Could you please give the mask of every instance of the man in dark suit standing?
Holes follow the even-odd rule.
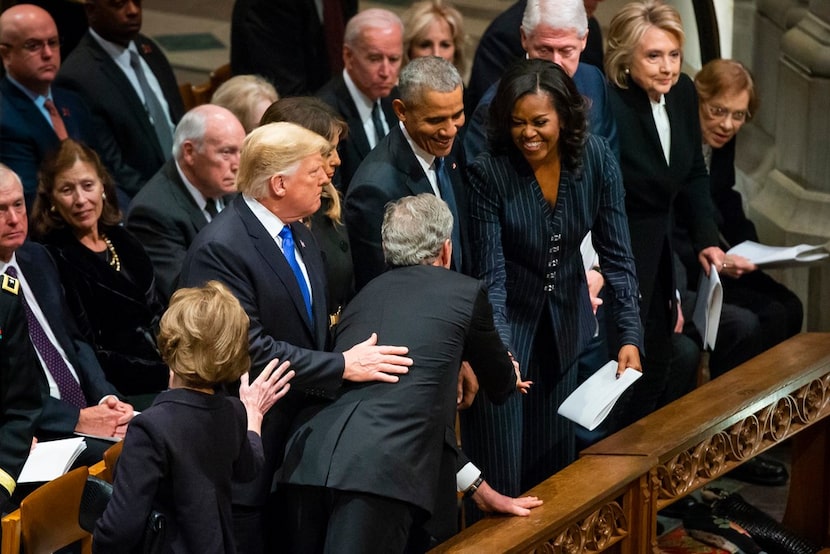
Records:
[[[282,97],[312,94],[322,87],[332,76],[343,69],[342,51],[345,23],[357,13],[357,0],[282,0],[278,2],[271,0],[235,0],[231,24],[230,64],[234,75],[255,74],[260,75],[272,82]]]
[[[588,116],[589,132],[606,138],[615,154],[619,154],[616,121],[611,111],[606,80],[601,69],[582,61],[581,57],[588,42],[588,22],[583,0],[534,0],[526,3],[520,26],[513,31],[520,39],[523,52],[529,59],[543,59],[559,64],[574,81],[579,92],[591,101]],[[467,106],[474,111],[464,139],[464,148],[467,161],[472,162],[476,156],[487,148],[487,124],[489,117],[489,107],[497,88],[499,80],[497,76],[488,85],[477,104]]]
[[[346,27],[342,57],[345,68],[342,73],[332,78],[316,95],[335,109],[347,122],[349,129],[348,138],[340,141],[339,150],[342,165],[336,174],[334,183],[343,194],[347,192],[351,179],[361,162],[397,122],[392,106],[392,101],[395,96],[394,89],[401,66],[403,50],[403,26],[399,17],[388,10],[372,8],[360,12],[349,21]]]
[[[17,290],[23,304],[30,336],[48,384],[48,395],[44,399],[43,409],[35,434],[39,439],[60,438],[79,433],[108,437],[123,437],[128,423],[134,412],[132,406],[119,400],[117,390],[107,381],[91,347],[81,338],[64,299],[57,269],[45,248],[38,244],[26,241],[28,226],[21,182],[13,172],[0,168],[0,273],[6,286]],[[76,465],[90,465],[100,461],[103,452],[112,443],[87,438],[87,448],[76,461]]]
[[[239,155],[245,135],[242,125],[231,112],[219,106],[205,104],[188,111],[176,127],[173,145],[173,157],[148,182],[130,203],[126,226],[141,243],[153,263],[158,291],[166,302],[175,290],[187,250],[199,231],[221,211],[236,190],[235,179],[239,164]]]
[[[494,402],[504,401],[517,385],[517,370],[494,327],[491,309],[481,282],[448,270],[452,259],[452,216],[445,202],[428,193],[402,198],[385,209],[382,230],[384,255],[391,269],[370,283],[349,303],[337,328],[336,352],[351,347],[375,328],[382,340],[408,345],[414,364],[395,386],[382,383],[351,384],[341,388],[335,402],[303,411],[287,447],[281,478],[291,484],[292,519],[299,526],[292,531],[293,551],[310,552],[335,549],[340,552],[370,552],[379,543],[389,552],[403,552],[408,540],[414,551],[422,551],[425,544],[413,544],[412,528],[418,528],[435,510],[436,505],[455,502],[454,482],[456,387],[458,368],[463,358],[471,361],[483,388]],[[539,504],[535,499],[526,498],[528,508]]]
[[[327,352],[329,335],[325,276],[322,257],[311,232],[300,220],[316,212],[320,205],[321,188],[327,177],[323,169],[323,156],[330,152],[331,144],[323,137],[291,123],[272,123],[256,129],[246,137],[241,154],[237,183],[240,193],[214,221],[200,232],[185,258],[180,279],[181,286],[198,286],[211,279],[223,282],[239,300],[250,319],[250,351],[253,377],[273,358],[290,361],[296,373],[289,394],[265,416],[262,432],[265,466],[259,477],[250,483],[236,485],[234,491],[234,514],[238,549],[247,552],[263,552],[263,512],[275,470],[281,463],[284,444],[293,415],[313,397],[331,398],[344,381],[379,380],[393,383],[412,361],[403,357],[407,348],[377,346],[375,334],[342,353]]]
[[[385,204],[402,197],[427,192],[444,199],[449,205],[454,217],[453,235],[454,241],[453,269],[461,272],[464,267],[466,232],[466,199],[458,156],[460,147],[455,140],[464,121],[462,79],[454,65],[436,56],[413,59],[401,73],[399,88],[401,97],[393,101],[393,107],[400,123],[393,126],[390,132],[364,160],[352,180],[345,202],[345,219],[353,254],[356,287],[359,289],[384,270],[384,260],[380,234]]]
[[[131,199],[171,156],[173,127],[183,115],[184,108],[171,66],[159,47],[140,33],[142,17],[140,0],[125,0],[119,3],[108,0],[88,0],[85,5],[90,28],[60,70],[56,83],[79,93],[91,109],[96,135],[99,139],[101,157],[111,171],[124,200]]]
[[[16,172],[23,182],[27,205],[31,206],[36,192],[38,167],[47,153],[58,146],[61,140],[70,137],[96,147],[89,110],[80,98],[73,92],[51,85],[60,67],[60,40],[55,23],[47,11],[30,4],[19,4],[8,9],[0,15],[0,49],[6,74],[0,81],[0,160]]]

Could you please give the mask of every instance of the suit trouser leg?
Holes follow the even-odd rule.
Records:
[[[405,552],[410,531],[416,522],[421,523],[426,514],[415,506],[402,501],[376,495],[343,491],[332,491],[333,503],[326,534],[325,554],[362,554],[383,553],[396,554]]]

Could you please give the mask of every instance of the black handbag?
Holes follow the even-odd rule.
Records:
[[[92,534],[98,521],[103,514],[112,495],[113,487],[110,483],[94,476],[88,476],[81,498],[79,514],[79,527]],[[161,554],[164,548],[167,523],[164,515],[156,510],[151,510],[146,523],[143,537],[141,542],[134,552],[145,554]]]

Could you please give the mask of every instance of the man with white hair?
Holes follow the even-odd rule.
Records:
[[[173,156],[148,182],[130,203],[126,226],[141,243],[153,263],[158,291],[166,301],[174,292],[187,250],[200,230],[220,212],[236,191],[235,180],[239,165],[239,158],[245,132],[240,122],[230,111],[219,106],[207,104],[194,108],[185,114],[177,126],[173,137]]]
[[[593,134],[606,137],[613,151],[618,154],[616,121],[610,110],[606,80],[598,68],[580,61],[580,57],[586,46],[588,35],[588,20],[583,0],[528,0],[523,16],[521,27],[517,30],[520,34],[522,47],[529,59],[543,59],[559,64],[574,81],[579,92],[591,101],[588,116],[589,131]],[[498,85],[497,80],[487,89],[476,107],[464,138],[464,147],[467,160],[471,161],[487,147],[486,131],[489,114],[489,107]]]
[[[347,190],[351,179],[361,162],[396,123],[392,102],[403,56],[403,25],[399,17],[388,10],[372,8],[360,12],[348,21],[345,31],[343,50],[344,69],[317,92],[317,96],[335,109],[347,122],[349,129],[349,136],[340,142],[339,151],[342,163],[334,178],[334,183],[344,195]]]

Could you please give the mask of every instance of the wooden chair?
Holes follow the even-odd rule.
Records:
[[[20,507],[20,518],[23,548],[27,554],[44,554],[53,552],[57,549],[82,540],[82,554],[91,553],[92,536],[79,527],[78,521],[80,500],[89,473],[87,467],[81,467],[69,472],[58,478],[38,488],[23,500]]]
[[[180,84],[180,92],[186,110],[189,110],[199,105],[209,103],[213,94],[219,86],[229,79],[232,75],[230,64],[226,63],[211,72],[208,81],[202,84],[194,85],[187,83]]]

